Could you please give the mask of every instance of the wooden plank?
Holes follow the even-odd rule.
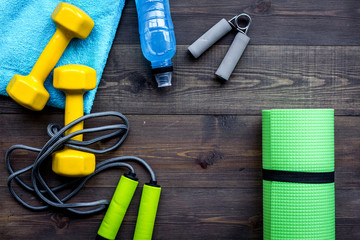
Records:
[[[261,187],[261,170],[262,166],[261,153],[261,117],[253,116],[238,116],[166,115],[160,116],[144,115],[128,115],[131,129],[127,140],[118,150],[98,157],[98,162],[116,156],[132,155],[141,157],[147,160],[157,174],[159,185],[177,188],[184,187],[209,188],[238,188],[245,189]],[[337,189],[359,189],[360,181],[357,176],[360,171],[360,164],[358,160],[360,153],[360,124],[359,117],[346,117],[340,116],[335,118],[335,131],[336,175]],[[17,114],[1,115],[1,132],[8,132],[8,136],[0,139],[0,155],[4,157],[6,149],[15,144],[22,144],[40,147],[48,140],[45,132],[46,126],[49,122],[62,122],[62,115],[49,115],[45,113],[41,113],[34,119],[32,115],[24,114]],[[87,184],[93,187],[114,187],[123,170],[112,170],[101,174]],[[34,160],[35,154],[26,155],[23,151],[13,156],[14,169],[19,169],[31,164]],[[149,178],[147,173],[137,165],[135,167],[141,182],[147,182]],[[4,167],[0,171],[0,186],[6,186],[6,181],[8,174]],[[118,123],[113,121],[98,120],[100,121],[86,123],[87,127],[103,125],[105,122]]]
[[[244,0],[240,2],[237,0],[215,1],[201,0],[196,1],[186,0],[179,1],[171,0],[170,3],[177,44],[180,45],[189,45],[220,20],[224,18],[228,20],[234,16],[243,12],[248,13],[252,18],[252,24],[248,34],[252,40],[250,44],[285,45],[359,45],[360,34],[358,30],[360,27],[359,15],[360,3],[356,0],[345,0],[341,1],[331,0],[321,0],[313,1],[309,0],[299,1],[295,3],[289,0],[280,0],[276,1],[266,0],[252,1],[254,0]],[[140,44],[136,10],[134,1],[127,2],[122,15],[115,40],[115,44],[131,44],[135,43]],[[230,44],[234,38],[234,34],[230,34],[218,42],[218,44]]]
[[[176,239],[262,239],[262,203],[261,188],[252,189],[212,188],[203,189],[195,188],[173,188],[163,187],[154,232],[154,239]],[[82,218],[76,218],[55,211],[33,212],[22,207],[11,197],[6,187],[0,187],[0,207],[4,209],[0,219],[0,238],[5,239],[17,239],[21,238],[36,239],[67,239],[71,236],[77,239],[94,239],[104,214],[102,213]],[[336,234],[343,239],[353,239],[360,236],[357,227],[360,222],[358,211],[353,211],[360,208],[359,201],[349,199],[349,195],[359,199],[360,195],[360,190],[336,190]],[[135,194],[118,235],[117,239],[131,239],[134,231],[141,192],[140,187]],[[100,199],[110,199],[114,188],[87,188],[75,199],[79,201],[86,201]]]
[[[23,107],[18,104],[13,100],[10,97],[6,96],[0,95],[0,114],[9,113],[17,113],[22,114],[26,113],[30,115],[36,116],[37,113],[33,111],[27,109]],[[62,110],[53,108],[53,107],[46,106],[42,111],[45,111],[49,113],[49,114],[58,112],[59,113],[64,111]]]
[[[94,111],[117,110],[129,114],[246,114],[259,115],[262,109],[279,108],[336,108],[336,115],[360,115],[360,107],[359,68],[357,62],[360,51],[360,47],[343,47],[283,46],[249,46],[229,81],[223,84],[215,79],[214,74],[229,46],[216,46],[198,60],[194,60],[186,51],[185,46],[180,46],[174,62],[173,86],[165,89],[158,89],[152,76],[149,64],[143,57],[138,46],[126,46],[118,45],[113,48],[107,64],[94,106]]]
[[[154,239],[165,239],[171,236],[175,239],[185,238],[190,239],[203,237],[227,239],[232,238],[237,235],[258,237],[262,235],[261,224],[261,190],[217,189],[193,189],[181,188],[177,189],[164,187],[162,192],[154,234]],[[64,214],[56,213],[52,211],[40,212],[32,212],[22,207],[9,196],[8,190],[4,187],[0,187],[1,197],[0,206],[4,209],[0,222],[1,228],[0,235],[6,239],[20,238],[29,235],[39,238],[46,237],[53,239],[59,239],[73,236],[77,239],[85,239],[94,238],[103,217],[104,213],[99,214],[84,218],[77,219]],[[141,193],[141,189],[138,189],[127,212],[123,225],[118,235],[118,239],[131,239],[134,230]],[[114,188],[100,188],[92,189],[86,188],[81,195],[76,197],[78,201],[86,201],[100,199],[110,199]],[[221,202],[210,200],[215,197],[223,200]],[[249,196],[253,201],[248,201]],[[198,227],[202,230],[195,231]],[[16,229],[22,226],[20,231]],[[184,232],[184,228],[190,230]]]
[[[358,65],[360,50],[359,14],[360,2],[356,0],[337,1],[333,0],[304,1],[272,0],[181,1],[170,0],[177,41],[177,52],[174,58],[173,86],[166,89],[158,89],[151,73],[150,64],[141,53],[134,1],[127,1],[95,102],[93,112],[115,110],[124,113],[130,119],[131,129],[129,137],[118,150],[98,157],[98,162],[115,156],[134,155],[146,159],[156,172],[162,192],[153,239],[262,239],[261,122],[261,110],[272,108],[335,108],[336,204],[336,237],[343,239],[359,239],[360,211],[360,164],[358,160],[360,153],[360,87],[359,83],[360,69]],[[0,171],[0,239],[94,239],[104,213],[82,218],[76,218],[56,211],[34,212],[24,208],[14,200],[6,186],[8,174],[5,166]],[[222,39],[195,61],[187,51],[187,46],[222,18],[228,19],[241,12],[246,12],[252,16],[253,22],[249,32],[251,42],[229,81],[222,84],[214,78],[214,74],[235,35],[234,31]],[[0,155],[4,156],[6,149],[17,143],[41,147],[48,138],[45,133],[46,125],[50,122],[63,123],[63,110],[46,107],[44,111],[37,113],[24,109],[7,97],[0,96]],[[121,169],[111,169],[90,180],[74,200],[84,202],[102,198],[110,199],[120,176],[125,172]],[[144,169],[134,165],[141,184],[135,194],[117,238],[122,239],[132,239],[141,193],[141,186],[150,179]],[[31,163],[35,155],[22,152],[15,155],[14,166],[17,170]],[[48,160],[45,178],[52,185],[65,180],[51,173]],[[36,203],[37,199],[15,186],[16,190],[27,200]],[[114,122],[108,119],[89,123],[85,126]],[[28,174],[25,181],[30,181]]]
[[[336,108],[336,115],[360,115],[360,69],[358,65],[358,57],[360,53],[360,47],[304,46],[249,46],[229,81],[223,84],[215,79],[214,74],[229,46],[216,46],[197,60],[193,59],[186,51],[185,46],[180,46],[174,61],[173,86],[163,89],[158,89],[152,75],[149,62],[143,57],[139,45],[115,45],[112,50],[100,84],[94,104],[93,111],[115,110],[128,114],[223,114],[260,115],[262,109],[279,108]],[[24,109],[6,97],[1,97],[1,113],[34,113]]]

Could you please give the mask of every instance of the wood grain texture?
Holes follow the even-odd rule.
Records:
[[[115,156],[133,155],[145,158],[157,172],[159,183],[167,187],[228,188],[252,188],[261,186],[261,170],[262,166],[261,153],[261,117],[253,116],[232,116],[172,115],[128,115],[131,126],[130,134],[124,144],[114,152],[98,156],[98,162]],[[336,171],[337,189],[360,189],[360,180],[356,177],[360,172],[360,166],[356,160],[360,153],[360,139],[360,123],[357,117],[344,117],[340,116],[335,119]],[[15,143],[27,145],[40,148],[47,141],[46,126],[49,122],[60,122],[62,115],[54,115],[40,114],[37,120],[38,124],[34,127],[29,115],[18,115],[8,115],[3,120],[2,127],[12,134],[0,140],[1,149],[0,155],[5,156],[5,150]],[[89,187],[115,187],[112,181],[119,175],[119,170],[113,170],[98,176],[95,181],[89,181]],[[29,165],[34,160],[35,154],[28,155],[21,151],[14,155],[14,165],[16,169]],[[117,122],[99,120],[86,123],[85,127],[93,127],[109,123],[116,124]],[[4,166],[0,175],[0,186],[6,186],[7,173]],[[148,177],[141,167],[136,166],[142,182],[148,181]],[[98,149],[104,145],[96,145]],[[26,130],[27,135],[23,136]]]
[[[262,199],[261,188],[242,189],[236,188],[171,188],[163,187],[154,232],[154,239],[204,239],[262,239]],[[23,238],[30,239],[94,239],[101,222],[104,213],[84,218],[74,218],[62,213],[50,211],[42,212],[31,212],[18,205],[11,197],[6,187],[0,187],[0,206],[3,210],[1,220],[0,236],[4,239],[19,239]],[[360,237],[358,229],[360,222],[358,216],[359,202],[350,200],[347,196],[351,195],[353,200],[360,197],[360,190],[342,190],[336,189],[336,235],[344,239],[356,239]],[[141,187],[136,192],[127,212],[120,230],[117,239],[132,239],[134,230],[141,193]],[[110,199],[114,188],[87,188],[75,200],[84,201],[102,199]]]
[[[245,239],[262,239],[261,133],[261,117],[228,115],[220,116],[200,115],[128,115],[132,127],[128,139],[116,152],[99,157],[98,161],[114,156],[127,155],[135,155],[146,159],[156,171],[159,182],[163,187],[154,235],[154,239],[168,239],[170,234],[172,239]],[[80,219],[73,218],[58,212],[49,211],[37,213],[29,211],[18,204],[11,196],[5,184],[7,176],[6,170],[3,166],[0,170],[0,208],[6,209],[0,220],[0,225],[4,227],[0,234],[8,239],[24,237],[31,231],[35,234],[33,239],[46,239],[49,235],[54,239],[68,239],[71,235],[78,239],[93,239],[101,221],[103,214]],[[358,234],[356,227],[359,223],[359,212],[354,210],[359,208],[360,187],[359,180],[360,166],[356,160],[360,153],[359,147],[360,123],[357,117],[340,116],[335,118],[336,142],[336,208],[337,236],[345,236],[341,239],[354,239]],[[36,119],[36,126],[30,120],[32,116],[25,114],[16,114],[2,115],[2,129],[13,133],[0,141],[1,149],[0,155],[4,155],[4,150],[15,143],[27,144],[39,147],[46,141],[45,127],[48,122],[61,122],[63,115],[40,113]],[[110,170],[90,180],[86,187],[74,200],[85,201],[101,199],[110,199],[119,178],[124,171],[120,170]],[[130,239],[134,230],[138,205],[141,193],[141,187],[136,193],[119,234],[119,239]],[[22,153],[14,155],[14,167],[18,169],[31,163],[31,156]],[[148,175],[140,167],[135,167],[141,184],[148,181]],[[110,121],[90,122],[85,126],[90,127]],[[34,202],[25,192],[22,197]],[[17,231],[19,225],[23,226],[21,232]],[[48,175],[53,181],[54,176]]]
[[[358,63],[360,52],[359,46],[248,46],[238,65],[235,69],[229,81],[222,83],[217,80],[214,74],[226,52],[229,46],[225,45],[213,47],[197,60],[193,59],[187,51],[186,46],[179,46],[173,61],[175,70],[173,74],[172,88],[158,89],[152,76],[149,62],[142,55],[139,45],[113,45],[97,94],[93,108],[93,112],[108,110],[114,110],[127,114],[225,114],[260,115],[262,109],[279,108],[335,108],[335,115],[360,115],[360,92],[359,83],[360,79]],[[2,96],[2,106],[0,113],[32,112],[19,106],[10,99]]]
[[[259,239],[262,235],[261,222],[262,202],[260,189],[226,189],[212,188],[208,189],[194,188],[171,188],[163,187],[154,234],[154,239],[201,239],[205,237],[209,239],[234,239],[242,235],[247,235],[252,239]],[[1,199],[0,207],[7,206],[4,212],[6,217],[1,218],[4,227],[0,231],[0,235],[6,239],[17,239],[21,238],[32,239],[47,239],[50,235],[52,239],[94,239],[101,222],[104,213],[94,216],[78,219],[69,217],[63,214],[50,211],[37,213],[29,211],[19,206],[10,196],[6,187],[0,187]],[[118,239],[132,239],[136,221],[141,192],[140,187],[135,194],[118,235]],[[111,198],[114,188],[87,188],[77,200],[82,201]],[[252,201],[245,200],[244,195],[251,197]],[[213,200],[221,198],[221,203]],[[215,226],[218,231],[211,231]],[[22,225],[21,231],[16,230]]]
[[[237,67],[228,81],[224,83],[217,81],[214,74],[229,46],[215,46],[197,60],[193,59],[183,46],[179,46],[174,60],[174,68],[173,87],[166,89],[158,89],[151,75],[149,64],[142,56],[139,46],[128,46],[118,45],[113,47],[97,96],[97,100],[94,105],[94,111],[99,111],[105,109],[115,109],[126,113],[137,114],[245,114],[260,115],[262,109],[279,108],[336,108],[336,115],[360,115],[360,106],[359,69],[357,60],[360,53],[360,47],[270,46],[248,46]]]
[[[131,129],[128,138],[120,148],[113,152],[97,156],[97,162],[116,156],[133,155],[145,158],[156,172],[162,191],[154,233],[154,239],[262,239],[261,120],[261,110],[277,108],[335,108],[336,232],[337,239],[360,239],[360,161],[360,39],[360,0],[332,0],[305,1],[235,0],[217,1],[213,0],[183,1],[170,0],[171,10],[177,38],[177,52],[174,58],[173,86],[165,89],[158,89],[152,75],[149,62],[143,57],[140,46],[135,5],[134,1],[127,1],[99,88],[92,112],[109,111],[120,111],[129,118]],[[11,195],[6,184],[8,174],[5,164],[1,164],[0,172],[0,239],[94,239],[104,213],[82,218],[78,218],[53,210],[33,212],[22,207]],[[0,156],[4,156],[7,149],[14,144],[23,144],[40,147],[47,141],[46,127],[49,122],[63,123],[63,110],[46,107],[42,112],[32,112],[21,107],[8,98],[0,95]],[[214,74],[236,33],[230,33],[214,45],[198,59],[194,59],[187,51],[187,47],[203,33],[222,18],[228,19],[242,12],[250,14],[253,20],[249,33],[251,41],[229,81],[224,84],[215,79]],[[87,201],[111,198],[120,176],[125,172],[121,169],[113,169],[102,173],[89,181],[86,186],[72,201]],[[134,166],[140,182],[118,235],[117,239],[132,239],[134,232],[142,185],[149,180],[148,174],[138,164]],[[25,167],[33,161],[35,154],[18,152],[14,155],[13,164],[15,169]],[[45,177],[49,184],[54,185],[64,180],[47,170]],[[37,205],[37,200],[16,186],[16,190],[25,199]],[[85,123],[89,127],[114,122],[109,119]],[[27,173],[24,177],[27,182],[31,179]]]
[[[360,34],[358,30],[360,27],[360,2],[356,0],[344,0],[340,1],[332,0],[305,0],[301,1],[281,0],[274,1],[268,0],[230,0],[215,1],[203,0],[191,1],[193,0],[170,0],[171,12],[178,45],[189,45],[215,24],[223,18],[229,20],[234,16],[244,12],[249,14],[252,18],[252,24],[248,34],[251,39],[251,44],[282,45],[359,45],[360,41]],[[139,39],[136,10],[134,1],[127,1],[119,26],[116,39],[114,44],[128,44],[139,43]],[[230,44],[235,36],[230,34],[218,42],[218,44]]]

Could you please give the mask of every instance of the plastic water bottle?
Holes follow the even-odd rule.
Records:
[[[176,43],[170,11],[169,0],[135,0],[137,9],[141,46],[144,57],[151,62],[152,70],[159,87],[171,86],[171,78],[173,69],[171,59],[174,55],[176,51]]]

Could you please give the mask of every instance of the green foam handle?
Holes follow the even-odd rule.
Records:
[[[104,218],[98,231],[98,235],[106,239],[112,240],[115,239],[117,234],[126,212],[134,194],[137,186],[138,185],[138,181],[133,180],[125,176],[122,176],[117,186],[114,194],[107,211]]]
[[[263,169],[268,170],[313,173],[334,172],[334,109],[278,109],[276,110],[266,110],[262,111],[263,157]],[[263,205],[264,239],[288,239],[292,240],[311,239],[335,239],[335,193],[334,182],[328,183],[308,183],[273,181],[263,180]]]
[[[133,240],[151,240],[153,231],[157,210],[161,191],[161,188],[156,186],[144,185],[140,204],[138,216]]]

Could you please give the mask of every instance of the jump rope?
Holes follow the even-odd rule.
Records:
[[[52,153],[65,147],[96,154],[101,154],[106,153],[115,149],[121,145],[127,137],[129,130],[129,123],[127,119],[123,114],[112,111],[107,112],[94,113],[83,116],[75,120],[62,128],[58,125],[52,123],[48,125],[47,132],[50,138],[42,148],[36,148],[24,145],[15,145],[9,148],[5,155],[6,165],[10,174],[7,181],[8,187],[11,193],[18,202],[27,208],[36,211],[52,208],[60,210],[64,210],[76,215],[87,215],[97,213],[103,210],[109,205],[107,212],[99,229],[97,238],[102,239],[115,239],[130,202],[138,184],[134,168],[128,162],[134,162],[143,166],[148,172],[150,176],[150,182],[144,185],[139,210],[134,239],[151,238],[157,210],[161,189],[157,184],[155,173],[147,162],[139,157],[131,156],[124,156],[108,159],[96,164],[95,171],[88,176],[72,179],[67,182],[54,187],[50,187],[43,177],[40,170],[48,158]],[[129,172],[125,174],[121,177],[111,201],[105,200],[98,200],[90,202],[66,203],[79,192],[88,180],[97,174],[107,169],[115,167],[126,168]],[[24,150],[38,153],[34,163],[22,169],[15,171],[11,164],[11,154],[17,150]],[[97,127],[87,128],[71,133],[65,136],[65,132],[79,123],[91,119],[107,118],[105,117],[116,117],[121,123]],[[21,198],[16,192],[13,187],[13,179],[24,189],[42,201],[44,205],[36,206],[32,205]],[[86,141],[81,141],[69,140],[75,136],[88,133],[97,133],[106,132],[102,135]],[[88,146],[98,142],[110,140],[111,139],[117,139],[115,143],[108,147],[103,149],[95,149]],[[26,184],[20,177],[23,173],[31,171],[31,185]],[[72,191],[61,198],[56,193],[69,188],[72,187]],[[89,210],[80,210],[77,208],[84,208],[93,207]]]

